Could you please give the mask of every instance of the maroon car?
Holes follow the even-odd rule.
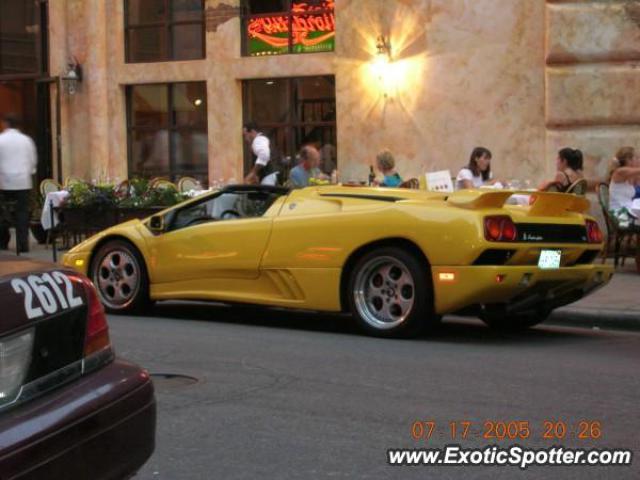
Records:
[[[86,278],[70,270],[54,265],[0,255],[0,480],[29,479],[65,480],[78,479],[121,479],[133,476],[154,450],[156,409],[153,386],[147,371],[114,356],[105,315],[91,282]]]

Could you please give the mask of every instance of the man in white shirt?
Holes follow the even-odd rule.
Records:
[[[271,157],[271,153],[270,142],[268,138],[260,132],[255,122],[247,122],[243,128],[243,136],[246,142],[250,144],[254,160],[254,164],[251,170],[244,180],[245,184],[259,184],[268,175],[272,173],[272,167],[270,163]]]
[[[29,195],[33,186],[32,175],[36,173],[37,161],[37,152],[36,147],[32,139],[18,130],[18,120],[16,116],[7,113],[0,120],[0,194],[3,203],[10,201],[16,201],[16,226],[17,248],[18,252],[27,252],[29,248],[28,236],[29,232]],[[10,237],[7,225],[0,225],[0,249],[7,249]]]

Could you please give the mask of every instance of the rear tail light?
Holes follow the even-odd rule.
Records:
[[[90,280],[83,276],[73,276],[74,281],[80,283],[85,292],[85,296],[87,303],[87,321],[84,348],[84,357],[87,357],[106,348],[110,347],[110,342],[108,326],[103,307],[97,295],[94,285]]]
[[[16,398],[25,379],[31,360],[34,336],[34,328],[28,331],[0,340],[0,406],[4,404],[11,403]]]
[[[509,216],[489,216],[484,219],[484,231],[486,240],[494,242],[514,242],[517,238],[517,229],[515,224]]]
[[[597,222],[590,220],[586,220],[586,226],[588,242],[591,243],[602,243],[604,238],[603,234]]]

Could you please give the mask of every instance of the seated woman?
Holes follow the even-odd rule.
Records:
[[[613,160],[610,172],[609,197],[609,209],[612,213],[620,222],[624,226],[629,224],[636,219],[631,212],[633,199],[636,193],[635,187],[635,183],[640,180],[640,159],[633,147],[623,147],[618,150]]]
[[[584,178],[583,171],[583,155],[580,150],[569,148],[563,148],[558,153],[556,161],[556,174],[554,179],[544,182],[539,187],[539,191],[545,191],[553,188],[557,191],[562,192],[566,192],[569,187],[577,180]]]
[[[491,169],[490,164],[492,157],[491,151],[483,147],[476,147],[472,151],[468,165],[460,170],[456,178],[456,189],[466,189],[479,188],[485,185],[490,185],[495,183],[492,179]]]
[[[395,170],[395,160],[391,152],[387,149],[386,149],[377,154],[376,161],[376,168],[382,173],[384,178],[378,185],[382,187],[398,187],[403,181],[400,175]]]

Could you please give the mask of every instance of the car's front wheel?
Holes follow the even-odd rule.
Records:
[[[100,299],[107,311],[114,313],[125,313],[138,312],[150,304],[148,279],[144,261],[137,249],[128,243],[120,240],[114,240],[106,243],[99,248],[93,258],[90,269],[90,278],[94,282]]]
[[[436,320],[432,310],[432,297],[427,265],[405,250],[393,247],[384,247],[369,252],[358,260],[351,272],[347,289],[349,307],[352,314],[361,327],[370,334],[386,337],[409,337],[417,335],[423,327]]]

